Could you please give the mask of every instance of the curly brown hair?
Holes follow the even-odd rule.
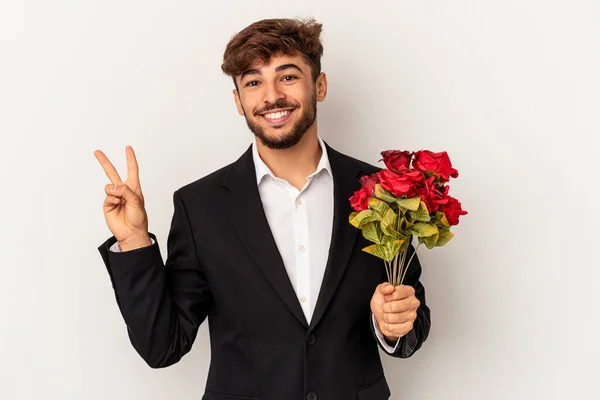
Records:
[[[282,55],[294,56],[300,53],[311,67],[312,77],[315,82],[321,71],[321,59],[323,52],[323,46],[320,40],[320,36],[322,29],[322,24],[318,23],[313,19],[308,20],[280,18],[282,19],[266,19],[253,23],[235,35],[229,42],[226,47],[221,68],[224,73],[232,77],[237,89],[235,77],[247,71],[256,60],[266,64],[273,56]]]

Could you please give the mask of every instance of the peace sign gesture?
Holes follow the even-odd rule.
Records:
[[[147,214],[144,207],[144,200],[139,179],[139,171],[137,161],[132,147],[127,145],[126,150],[128,176],[124,183],[113,165],[102,151],[96,149],[94,153],[112,184],[107,184],[105,188],[106,196],[103,206],[105,219],[108,227],[115,237],[123,251],[131,250],[151,244],[148,232],[148,223]]]

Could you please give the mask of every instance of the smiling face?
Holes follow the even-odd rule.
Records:
[[[296,145],[309,130],[316,129],[316,101],[323,101],[326,95],[327,84],[325,74],[321,73],[317,78],[316,82],[312,79],[311,68],[301,55],[293,56],[282,55],[272,57],[267,64],[253,66],[235,78],[237,88],[234,92],[234,96],[239,113],[245,117],[248,127],[261,142],[265,146],[274,149],[285,149]]]

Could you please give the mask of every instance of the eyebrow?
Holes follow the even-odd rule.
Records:
[[[278,72],[288,69],[292,69],[296,70],[302,74],[304,76],[304,72],[297,65],[292,63],[287,63],[289,64],[284,64],[277,67],[276,67],[275,71]],[[241,82],[246,76],[251,75],[262,75],[262,74],[259,69],[249,69],[242,73],[240,80]]]
[[[285,64],[277,67],[275,70],[277,72],[288,69],[294,69],[298,71],[303,74],[304,74],[302,70],[295,64],[291,63],[287,64]]]

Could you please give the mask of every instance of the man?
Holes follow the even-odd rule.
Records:
[[[395,287],[386,282],[385,263],[361,250],[370,243],[347,220],[352,211],[348,200],[360,185],[359,176],[376,172],[378,168],[335,151],[317,134],[316,103],[325,100],[328,82],[319,64],[323,49],[320,40],[321,25],[313,21],[275,19],[256,22],[238,33],[226,47],[222,68],[234,81],[233,95],[238,109],[256,138],[252,144],[238,160],[173,192],[174,213],[167,241],[168,257],[164,264],[154,234],[149,232],[135,153],[127,146],[128,176],[124,183],[102,151],[94,152],[112,183],[105,187],[104,216],[113,236],[98,248],[107,267],[132,345],[153,369],[175,364],[190,350],[202,322],[208,317],[211,346],[211,361],[203,400],[247,399],[276,400],[358,399],[381,400],[390,397],[377,346],[393,357],[410,357],[427,338],[430,324],[423,286],[419,282],[421,267],[414,256],[403,285]]]

